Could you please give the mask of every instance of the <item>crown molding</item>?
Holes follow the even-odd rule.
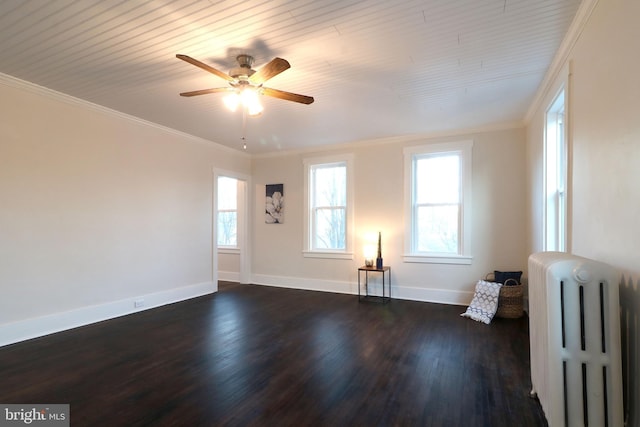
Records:
[[[548,69],[542,82],[537,91],[524,119],[524,123],[528,125],[536,112],[552,87],[559,73],[563,70],[570,54],[575,45],[579,39],[599,0],[582,0],[582,1],[570,26]]]
[[[216,142],[199,137],[171,128],[131,115],[63,93],[2,73],[0,73],[0,84],[32,93],[74,106],[86,109],[115,118],[146,126],[187,140],[191,142],[215,147],[228,152],[244,156],[250,156],[248,154],[226,146]]]
[[[375,145],[397,144],[443,138],[456,137],[507,130],[524,128],[525,124],[522,120],[490,124],[485,126],[452,130],[437,131],[418,134],[411,134],[380,138],[353,141],[328,145],[321,145],[288,150],[258,154],[254,154],[251,158],[258,159],[280,157],[295,155],[307,155],[311,153],[345,150],[363,147],[369,148]]]

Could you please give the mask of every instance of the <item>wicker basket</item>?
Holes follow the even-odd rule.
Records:
[[[522,316],[524,311],[523,306],[524,284],[508,285],[510,281],[517,283],[514,279],[508,279],[502,287],[501,287],[499,296],[498,307],[496,313],[496,317],[507,318],[518,318]]]

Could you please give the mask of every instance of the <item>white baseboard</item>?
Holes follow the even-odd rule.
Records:
[[[409,287],[398,287],[394,295],[394,290],[392,286],[392,296],[393,298],[425,302],[438,303],[442,304],[468,306],[473,297],[474,292],[468,291],[456,291],[440,289],[421,288]]]
[[[90,324],[142,311],[177,302],[217,292],[218,286],[212,282],[205,282],[192,285],[144,295],[140,295],[120,300],[97,305],[84,307],[77,309],[0,325],[0,347],[11,344]],[[134,307],[134,301],[143,301],[143,305],[139,307]]]
[[[240,280],[240,276],[239,272],[222,271],[218,271],[218,280],[225,281],[235,282],[239,282]]]
[[[252,275],[252,283],[262,285],[297,289],[318,291],[351,294],[357,294],[357,284],[352,284],[342,281],[330,281],[326,280],[281,276],[259,275]]]
[[[84,307],[78,309],[0,325],[0,347],[11,344],[102,321],[197,297],[217,292],[218,286],[210,281],[198,284],[145,295],[141,295],[99,305]],[[252,283],[269,286],[357,295],[357,283],[316,279],[263,275],[254,275]],[[392,298],[455,305],[467,305],[473,296],[473,292],[469,292],[399,286],[392,282],[391,293]],[[227,272],[219,272],[219,280],[238,281],[237,273]],[[144,300],[144,306],[135,308],[133,303],[137,300]]]
[[[253,275],[252,283],[269,286],[339,293],[358,295],[357,284],[344,281],[331,281],[316,279],[263,275]],[[397,299],[411,300],[425,302],[439,303],[453,305],[468,305],[473,296],[473,291],[454,291],[442,289],[421,288],[400,286],[392,282],[391,289],[391,297]]]

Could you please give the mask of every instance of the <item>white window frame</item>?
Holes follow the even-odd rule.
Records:
[[[236,209],[220,209],[218,206],[218,200],[216,200],[216,205],[217,209],[216,214],[218,219],[221,212],[236,212],[236,245],[224,245],[218,244],[218,252],[225,254],[240,254],[239,239],[239,231],[240,225],[237,221],[241,220],[239,211],[240,199],[242,195],[241,192],[240,180],[232,176],[218,175],[217,178],[217,189],[216,198],[219,194],[219,180],[222,178],[232,179],[236,181]],[[216,238],[219,233],[218,224],[216,221]]]
[[[563,85],[556,94],[546,111],[545,118],[544,151],[544,223],[543,250],[548,251],[557,251],[566,252],[568,248],[568,216],[567,212],[568,204],[567,200],[568,162],[567,112],[566,91]]]
[[[407,147],[403,150],[404,158],[405,241],[403,261],[409,263],[461,264],[466,265],[471,264],[473,259],[471,251],[471,224],[472,218],[471,214],[472,188],[472,153],[473,141],[469,140],[429,144]],[[461,165],[460,172],[461,194],[459,224],[459,249],[457,254],[449,254],[418,252],[415,248],[415,232],[416,228],[414,212],[415,188],[415,160],[425,155],[444,155],[447,154],[455,154],[460,156]]]
[[[353,259],[354,211],[354,191],[353,168],[354,158],[352,154],[337,155],[309,158],[303,159],[304,173],[304,213],[303,256],[307,258],[348,259]],[[320,250],[312,248],[312,239],[311,235],[312,231],[311,204],[311,184],[310,174],[313,167],[322,165],[335,164],[341,163],[346,165],[346,197],[345,250]]]

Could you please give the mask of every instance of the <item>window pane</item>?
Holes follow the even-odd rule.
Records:
[[[460,199],[460,160],[459,155],[441,155],[424,157],[416,159],[416,203],[420,204],[425,203],[459,203]]]
[[[472,261],[470,238],[472,226],[467,222],[471,219],[472,163],[473,140],[449,142],[433,143],[417,146],[412,146],[403,148],[405,172],[404,190],[405,198],[405,262],[443,263],[470,265]]]
[[[218,210],[237,210],[237,180],[233,178],[225,177],[218,177]]]
[[[346,211],[344,208],[335,208],[333,209],[316,209],[314,217],[313,238],[313,249],[345,249],[345,233]]]
[[[545,234],[544,249],[548,251],[566,251],[566,181],[567,165],[564,122],[564,91],[561,91],[547,111],[546,120],[545,151],[545,179],[546,183],[545,192]]]
[[[459,250],[459,229],[458,225],[459,221],[459,205],[447,205],[445,206],[422,206],[417,208],[416,223],[417,232],[416,235],[416,248],[418,252],[441,253],[449,253],[456,254]]]
[[[233,211],[229,211],[227,212],[218,212],[218,236],[217,240],[219,246],[237,246],[237,236],[236,232],[237,228],[237,212]]]
[[[346,165],[334,165],[329,166],[314,167],[313,172],[313,193],[314,197],[312,202],[314,207],[346,206]]]

